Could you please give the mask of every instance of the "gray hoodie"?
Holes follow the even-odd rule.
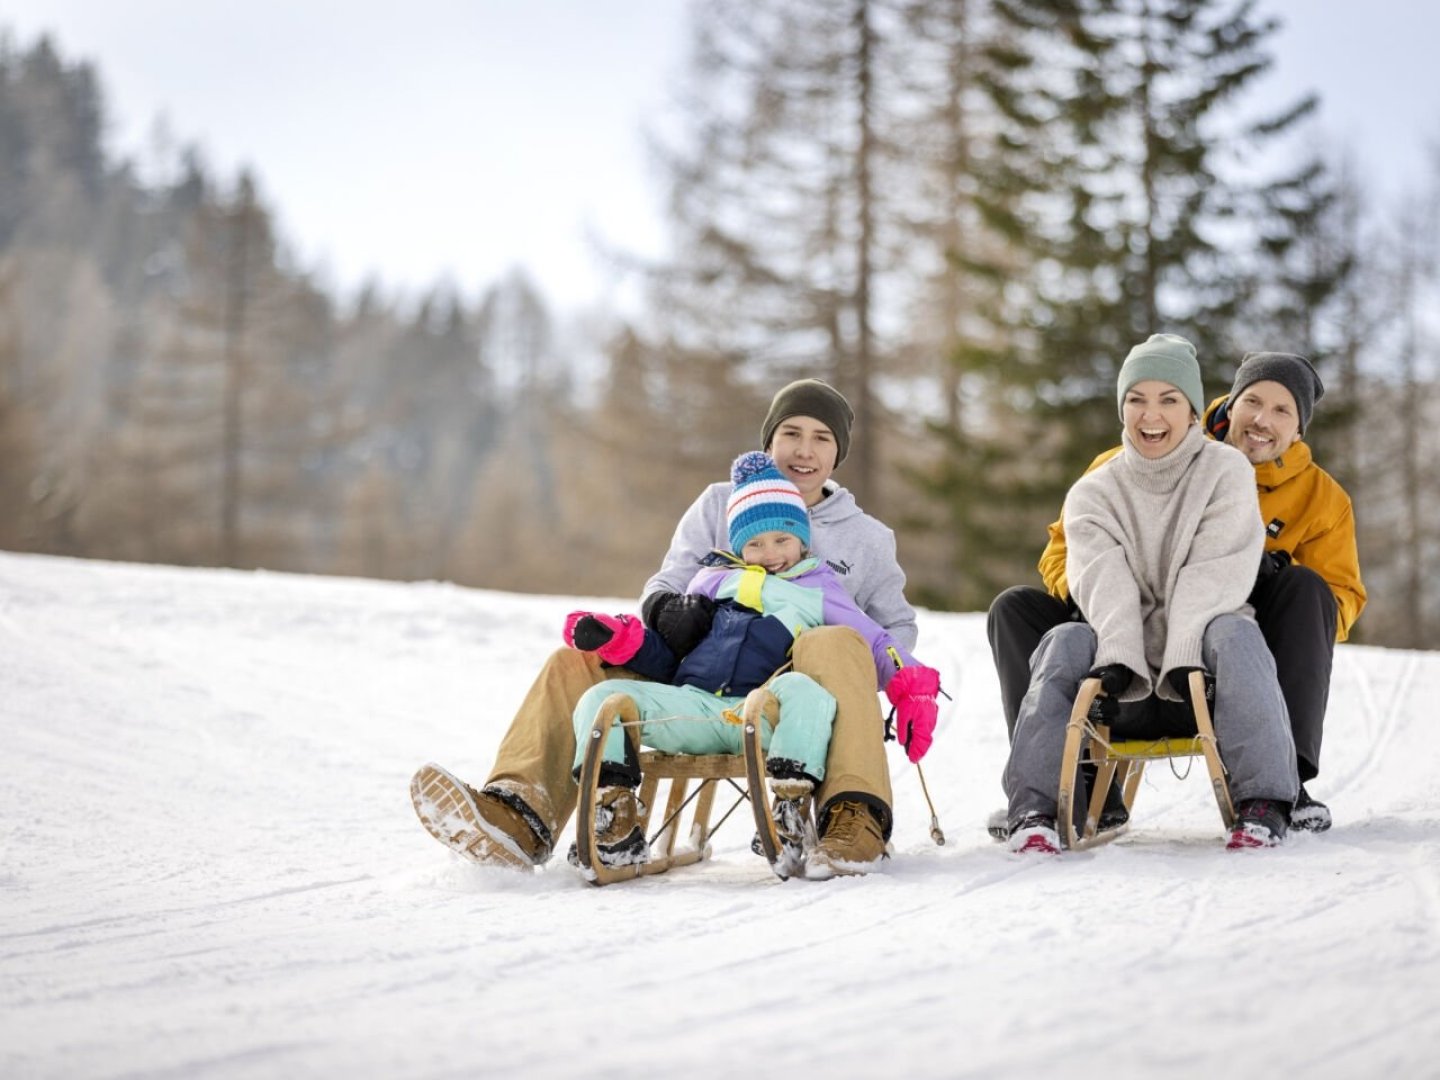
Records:
[[[811,551],[832,568],[860,608],[910,651],[915,647],[918,632],[915,613],[904,597],[905,576],[897,561],[895,536],[889,528],[862,511],[848,490],[830,481],[825,484],[826,497],[810,509]],[[656,592],[684,592],[703,559],[713,550],[726,550],[729,545],[725,508],[733,487],[726,481],[708,486],[680,519],[661,568],[644,586],[641,600]]]

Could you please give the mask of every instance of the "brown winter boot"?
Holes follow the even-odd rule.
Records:
[[[880,825],[868,806],[863,801],[840,801],[830,811],[828,821],[817,849],[807,863],[806,878],[823,879],[838,875],[861,875],[876,869],[888,854]]]
[[[810,807],[814,784],[809,778],[782,778],[770,780],[770,790],[774,798],[772,810],[777,832],[783,844],[797,852],[803,852],[805,845],[805,833],[808,826],[813,840],[813,828],[810,824]]]
[[[610,868],[647,862],[649,851],[641,824],[645,810],[634,789],[626,786],[606,786],[597,791],[595,852],[598,859]]]
[[[410,784],[412,802],[421,823],[432,836],[462,856],[479,864],[529,870],[546,860],[550,853],[519,810],[493,793],[475,790],[436,764],[430,762],[417,771]]]

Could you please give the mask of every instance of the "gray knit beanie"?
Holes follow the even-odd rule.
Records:
[[[1123,404],[1126,393],[1140,381],[1158,380],[1176,387],[1188,398],[1197,417],[1204,414],[1203,387],[1195,346],[1181,336],[1161,333],[1152,335],[1144,342],[1131,349],[1120,370],[1117,386],[1117,406],[1123,421]]]
[[[1238,369],[1230,392],[1227,409],[1248,386],[1261,381],[1275,381],[1284,386],[1293,396],[1298,410],[1300,435],[1308,428],[1315,403],[1323,397],[1325,390],[1318,374],[1306,358],[1297,354],[1274,352],[1253,352],[1245,355]]]
[[[775,430],[784,420],[792,416],[807,416],[823,422],[834,434],[837,444],[837,466],[846,459],[850,441],[850,429],[854,419],[853,410],[844,397],[830,385],[815,379],[803,379],[791,383],[776,393],[762,427],[761,446],[768,454]]]

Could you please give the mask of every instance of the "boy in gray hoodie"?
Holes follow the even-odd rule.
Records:
[[[573,813],[579,793],[571,772],[576,746],[571,716],[580,697],[600,680],[625,675],[624,669],[604,667],[596,655],[567,648],[554,652],[545,663],[502,740],[486,785],[477,790],[434,763],[423,766],[411,780],[412,802],[423,826],[440,842],[475,862],[529,869],[549,860],[557,836]],[[838,390],[808,378],[786,385],[775,396],[762,427],[761,446],[802,494],[810,519],[813,553],[831,567],[861,609],[909,650],[916,642],[916,615],[905,599],[893,532],[860,509],[851,494],[830,478],[848,452],[853,411]],[[881,709],[870,650],[863,638],[849,627],[823,625],[796,639],[793,669],[810,676],[835,698],[837,706],[823,783],[814,796],[821,837],[814,861],[837,874],[860,874],[876,868],[888,854],[892,799]],[[660,570],[643,589],[642,613],[646,624],[683,645],[705,622],[683,591],[705,557],[728,544],[725,508],[731,485],[723,482],[709,486],[683,515]]]

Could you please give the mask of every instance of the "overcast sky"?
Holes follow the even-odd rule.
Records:
[[[661,192],[647,165],[641,131],[664,104],[685,58],[684,0],[260,0],[224,5],[195,0],[0,0],[0,25],[28,47],[41,31],[51,31],[68,61],[91,60],[99,71],[110,112],[112,151],[141,160],[159,115],[179,142],[195,142],[224,177],[248,163],[303,265],[322,268],[331,284],[347,290],[372,273],[393,288],[421,289],[447,275],[470,296],[522,263],[559,308],[606,302],[605,276],[586,243],[587,231],[638,252],[661,249]],[[1311,88],[1322,93],[1324,132],[1353,146],[1363,177],[1388,198],[1420,185],[1425,140],[1440,141],[1440,80],[1433,62],[1434,41],[1440,40],[1440,5],[1423,0],[1260,0],[1288,24],[1274,41],[1279,63],[1264,92],[1279,103]]]

